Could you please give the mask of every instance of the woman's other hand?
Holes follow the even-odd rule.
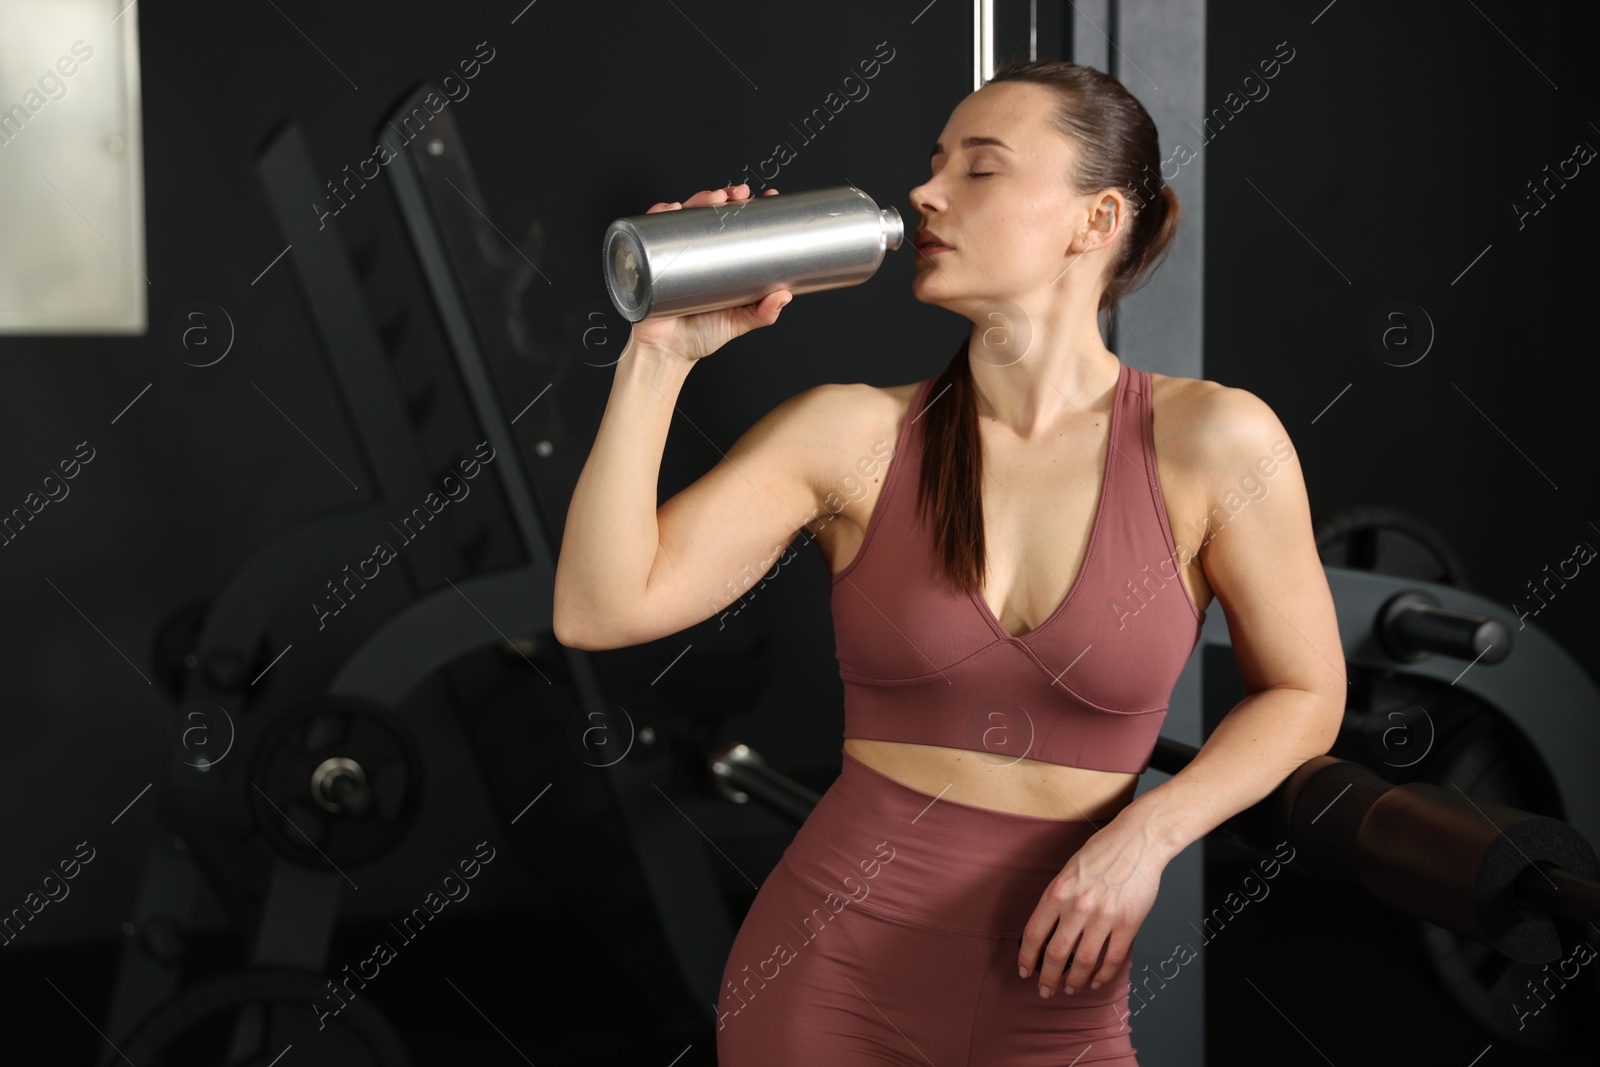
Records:
[[[1137,826],[1119,825],[1114,818],[1088,839],[1047,887],[1024,929],[1018,966],[1022,978],[1030,977],[1044,947],[1038,978],[1041,996],[1049,996],[1064,985],[1070,995],[1089,983],[1094,989],[1112,979],[1128,957],[1134,937],[1153,907],[1165,860],[1159,859],[1160,851]]]

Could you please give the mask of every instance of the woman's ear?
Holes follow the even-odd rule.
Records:
[[[1108,194],[1101,197],[1078,230],[1071,244],[1070,252],[1081,253],[1104,247],[1120,232],[1120,225],[1126,220],[1126,202]]]
[[[1103,203],[1105,209],[1106,219],[1106,231],[1108,236],[1115,231],[1117,221],[1118,207],[1116,200],[1108,196]]]

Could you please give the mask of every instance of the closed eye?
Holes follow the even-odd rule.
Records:
[[[968,177],[979,177],[990,176],[995,172],[969,172]]]

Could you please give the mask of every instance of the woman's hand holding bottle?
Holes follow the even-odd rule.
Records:
[[[789,290],[778,290],[756,303],[688,315],[648,319],[632,324],[628,345],[636,349],[648,349],[692,362],[712,353],[730,341],[754,329],[776,323],[780,310],[793,298]],[[648,209],[647,213],[746,201],[750,199],[748,184],[742,184],[716,190],[701,190],[685,202],[659,202]],[[777,195],[777,189],[769,189],[762,195]]]

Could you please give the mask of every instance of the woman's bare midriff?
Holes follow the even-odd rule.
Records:
[[[844,752],[909,787],[944,799],[1007,812],[1060,819],[1089,819],[1099,823],[1114,816],[1134,798],[1138,775],[1071,767],[977,751],[851,737],[844,740]]]
[[[844,752],[909,787],[946,799],[1007,812],[1053,818],[1102,820],[1111,818],[1134,798],[1139,776],[945,747],[850,737],[844,740]],[[1156,426],[1157,466],[1170,524],[1176,529],[1181,518],[1205,513],[1191,498],[1191,488],[1171,475],[1180,458],[1161,446],[1168,441],[1161,430],[1168,419],[1181,428],[1193,381],[1154,374],[1152,403]],[[883,484],[884,476],[873,479],[870,491],[847,503],[835,520],[817,531],[817,543],[832,573],[837,574],[859,550]],[[874,418],[873,439],[895,440],[917,383],[879,389],[894,402],[880,409],[894,414]],[[1074,482],[1069,473],[1075,465],[1085,465],[1096,471],[1090,478],[1097,486],[1103,461],[1068,443],[1049,476],[1056,482]],[[1203,608],[1213,596],[1197,561],[1182,567],[1182,579],[1192,601]],[[1078,526],[1085,544],[1095,501],[1085,498],[1062,528]],[[1017,586],[1002,558],[1005,545],[990,543],[990,557],[1006,588]],[[1049,491],[1012,476],[1022,496]],[[985,467],[1006,461],[1005,455],[989,456],[986,449]],[[1063,589],[1070,583],[1070,573],[1058,584]],[[1104,421],[1109,412],[1095,412]],[[991,523],[986,502],[986,526]]]

